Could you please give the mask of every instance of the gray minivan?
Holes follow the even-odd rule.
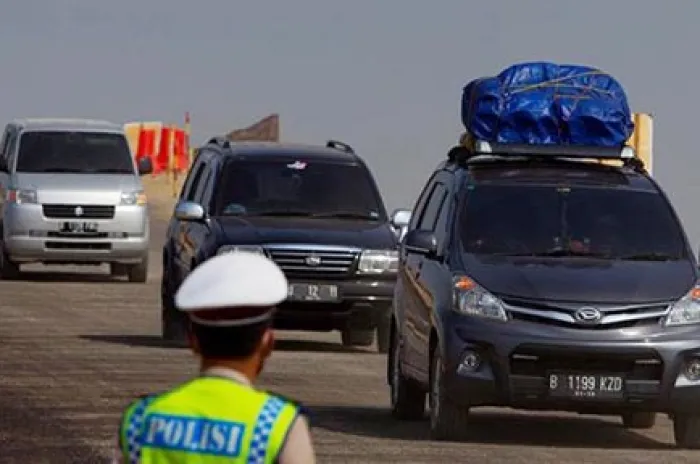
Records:
[[[24,119],[7,123],[0,145],[0,279],[13,279],[19,277],[21,263],[39,262],[46,264],[94,264],[109,263],[111,275],[127,275],[130,282],[146,282],[148,268],[149,230],[147,201],[139,175],[150,173],[152,169],[150,159],[144,159],[136,166],[122,126],[108,122],[82,119]]]

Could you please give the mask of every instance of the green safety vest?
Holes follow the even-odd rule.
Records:
[[[276,461],[289,431],[299,413],[299,407],[283,398],[266,393],[224,377],[202,376],[165,393],[142,397],[128,407],[122,419],[120,430],[120,445],[125,461],[130,464],[272,464]]]

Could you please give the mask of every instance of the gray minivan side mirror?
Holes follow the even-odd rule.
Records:
[[[177,220],[192,222],[202,222],[206,221],[206,213],[203,207],[199,203],[188,201],[181,201],[176,206],[174,212],[174,216]]]

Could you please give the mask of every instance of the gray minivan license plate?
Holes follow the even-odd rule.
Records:
[[[96,233],[98,230],[98,224],[94,222],[64,222],[61,229],[61,232],[68,233],[82,234],[91,233]]]

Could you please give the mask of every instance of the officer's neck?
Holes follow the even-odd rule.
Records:
[[[200,372],[204,372],[210,369],[216,368],[233,370],[243,375],[252,383],[256,380],[259,370],[258,364],[255,358],[240,360],[222,359],[206,358],[202,358],[200,368]]]

